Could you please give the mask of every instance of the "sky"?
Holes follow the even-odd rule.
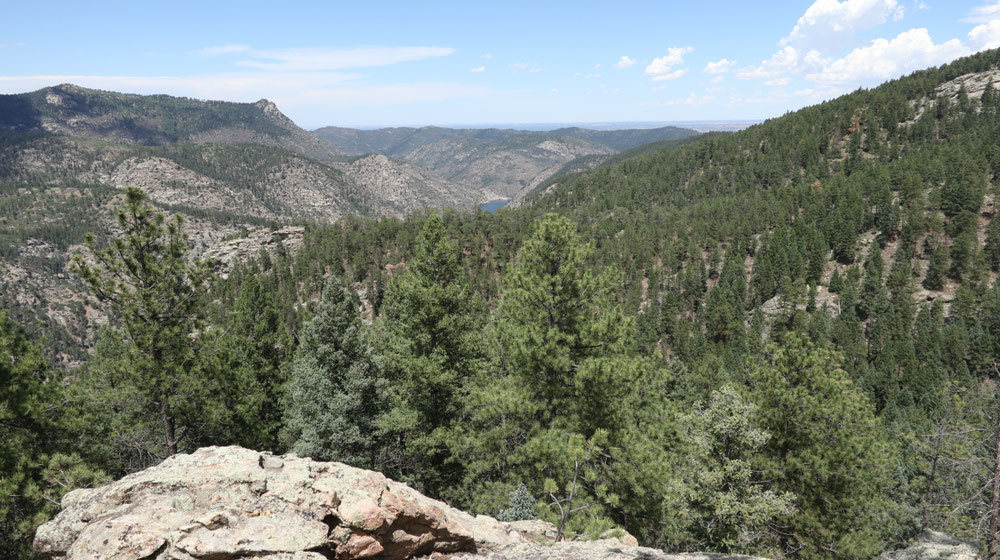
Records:
[[[62,83],[115,91],[246,102],[267,98],[303,128],[541,123],[656,122],[710,120],[762,120],[985,49],[1000,47],[1000,0],[822,0],[798,2],[586,1],[339,2],[111,1],[4,0],[0,28],[0,93],[20,93]]]

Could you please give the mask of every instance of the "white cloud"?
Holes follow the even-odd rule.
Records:
[[[540,68],[533,68],[529,70],[529,73],[539,73],[543,70]]]
[[[628,68],[634,66],[637,61],[627,56],[623,55],[619,60],[614,66],[615,68],[622,69]]]
[[[588,79],[599,79],[602,77],[601,74],[595,74],[597,73],[593,74],[587,74],[583,76],[583,78]]]
[[[688,73],[688,68],[684,68],[665,74],[655,75],[652,80],[658,82],[663,81],[673,80],[679,78]]]
[[[791,33],[778,43],[782,46],[792,45],[823,50],[835,50],[852,41],[857,31],[873,28],[888,21],[901,19],[905,10],[897,0],[816,0],[798,20]]]
[[[594,66],[594,70],[598,70],[603,66],[599,63]]]
[[[738,63],[735,60],[731,61],[725,58],[724,58],[717,61],[708,63],[702,71],[703,73],[716,74],[729,72]]]
[[[654,81],[659,81],[675,79],[683,75],[688,70],[684,69],[675,71],[672,67],[683,64],[685,55],[693,52],[694,48],[689,46],[687,47],[670,47],[666,56],[655,58],[645,69],[646,74],[652,76]]]
[[[803,53],[797,48],[790,46],[786,46],[759,65],[745,68],[737,72],[737,78],[744,79],[774,78],[786,74],[800,72],[818,68],[829,61],[823,59],[818,50],[813,50]]]
[[[892,40],[876,39],[867,46],[856,49],[844,57],[827,64],[820,71],[808,74],[807,78],[819,84],[829,86],[855,84],[862,82],[879,81],[896,77],[914,70],[946,63],[958,57],[969,54],[970,50],[956,38],[940,44],[935,44],[926,29],[918,28],[901,33]]]
[[[227,45],[211,46],[187,52],[190,54],[204,56],[214,56],[227,54],[244,53],[250,51],[251,49],[248,45],[236,44],[225,44]]]
[[[249,50],[245,53],[251,58],[238,61],[237,65],[268,70],[295,71],[304,70],[313,71],[385,66],[397,63],[444,56],[454,53],[456,49],[445,47],[363,47],[347,49],[334,49],[321,47],[266,50]]]
[[[977,51],[988,49],[992,49],[1000,47],[1000,19],[995,19],[987,23],[976,26],[967,34],[972,45]]]
[[[977,7],[970,10],[969,14],[963,21],[971,23],[988,23],[996,19],[1000,18],[1000,0],[994,0],[982,6]]]
[[[724,82],[726,77],[722,76],[718,76],[714,78],[711,81],[712,84],[720,84]]]
[[[481,66],[470,69],[470,72],[475,73],[482,73],[486,71],[486,67],[484,66]]]
[[[19,47],[27,46],[26,45],[26,43],[22,42],[16,42],[12,43],[0,43],[0,48]]]
[[[493,57],[494,56],[490,53],[484,53],[482,56],[482,58],[487,59],[492,59]]]
[[[783,78],[774,79],[763,82],[765,85],[771,87],[782,87],[787,86],[790,82],[790,78],[785,77]]]

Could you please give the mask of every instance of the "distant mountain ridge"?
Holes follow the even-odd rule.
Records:
[[[568,166],[576,170],[594,167],[616,153],[644,144],[693,136],[696,131],[675,127],[664,127],[651,129],[595,130],[573,127],[547,131],[534,131],[492,128],[480,129],[476,128],[456,129],[429,126],[420,128],[401,127],[366,130],[335,127],[325,127],[312,131],[316,136],[347,154],[377,153],[415,163],[436,172],[444,178],[474,188],[486,188],[508,198],[517,198],[529,192],[550,177],[560,173]]]
[[[45,324],[61,360],[71,364],[92,341],[103,314],[67,267],[68,257],[91,231],[104,240],[115,231],[114,208],[121,189],[131,186],[142,188],[159,208],[185,216],[185,228],[198,254],[229,236],[237,236],[264,225],[299,220],[330,223],[348,214],[401,217],[426,207],[473,208],[494,195],[448,181],[416,165],[379,155],[347,156],[294,124],[272,102],[240,103],[205,101],[161,95],[146,96],[94,90],[71,85],[59,85],[24,94],[0,95],[0,307],[11,309],[24,324]]]
[[[323,162],[342,160],[342,154],[300,128],[278,110],[274,103],[265,99],[252,103],[239,103],[220,101],[207,101],[164,95],[138,95],[90,89],[70,84],[63,84],[23,94],[0,95],[0,136],[20,132],[47,132],[119,143],[157,145],[184,143],[201,144],[225,144],[250,143],[283,148]]]

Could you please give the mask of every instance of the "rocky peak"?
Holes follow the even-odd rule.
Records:
[[[278,108],[275,103],[265,98],[261,98],[254,105],[262,110],[266,116],[284,122],[291,122]]]

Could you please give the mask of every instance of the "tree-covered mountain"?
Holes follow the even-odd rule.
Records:
[[[278,147],[324,162],[341,160],[343,154],[320,142],[281,113],[273,102],[263,99],[255,103],[238,103],[219,101],[207,101],[164,95],[138,95],[90,89],[68,84],[62,84],[23,94],[0,95],[0,136],[26,132],[46,132],[126,144],[163,145],[183,143],[200,144],[254,144]]]
[[[993,49],[734,132],[673,141],[628,154],[595,169],[562,175],[533,192],[521,207],[497,212],[425,211],[402,218],[346,216],[331,224],[308,222],[296,249],[267,251],[202,284],[154,266],[160,250],[183,272],[185,253],[172,220],[155,218],[142,193],[130,190],[129,203],[95,197],[112,189],[63,190],[39,207],[32,189],[10,186],[9,213],[59,243],[60,209],[120,216],[107,235],[112,250],[94,242],[75,262],[94,290],[114,311],[90,358],[69,374],[46,368],[43,351],[8,320],[0,320],[0,373],[12,379],[0,394],[17,439],[0,461],[9,490],[0,521],[17,545],[66,487],[134,471],[177,452],[207,445],[236,444],[352,460],[475,513],[498,515],[530,502],[564,534],[600,535],[622,526],[646,544],[674,551],[709,550],[792,558],[868,560],[928,529],[943,530],[996,552],[1000,522],[1000,383],[1000,221],[995,219],[1000,157],[1000,50]],[[179,293],[187,305],[185,322],[168,313],[148,328],[128,327],[135,314]],[[147,280],[104,285],[87,265],[91,262]],[[163,330],[178,349],[155,352],[152,333]],[[43,247],[25,242],[22,255],[44,254]]]
[[[309,220],[330,223],[347,214],[400,217],[424,207],[472,208],[495,196],[442,179],[419,166],[381,156],[346,156],[296,126],[269,101],[254,104],[202,101],[184,98],[122,94],[61,85],[26,94],[0,96],[0,265],[0,297],[22,321],[41,325],[52,339],[60,341],[58,355],[65,359],[79,359],[81,349],[91,345],[101,314],[82,297],[81,286],[65,268],[69,254],[89,230],[108,235],[114,231],[111,208],[119,191],[131,185],[146,190],[152,202],[188,217],[185,228],[202,250],[242,230],[275,221]]]
[[[326,127],[313,131],[316,136],[348,154],[378,153],[416,163],[437,173],[446,179],[476,188],[485,188],[509,198],[517,198],[528,192],[550,177],[566,171],[592,168],[614,154],[644,144],[696,135],[695,131],[676,127],[598,131],[574,127],[547,131],[531,131],[508,129],[455,129],[429,126],[420,128],[397,127],[372,130]]]

